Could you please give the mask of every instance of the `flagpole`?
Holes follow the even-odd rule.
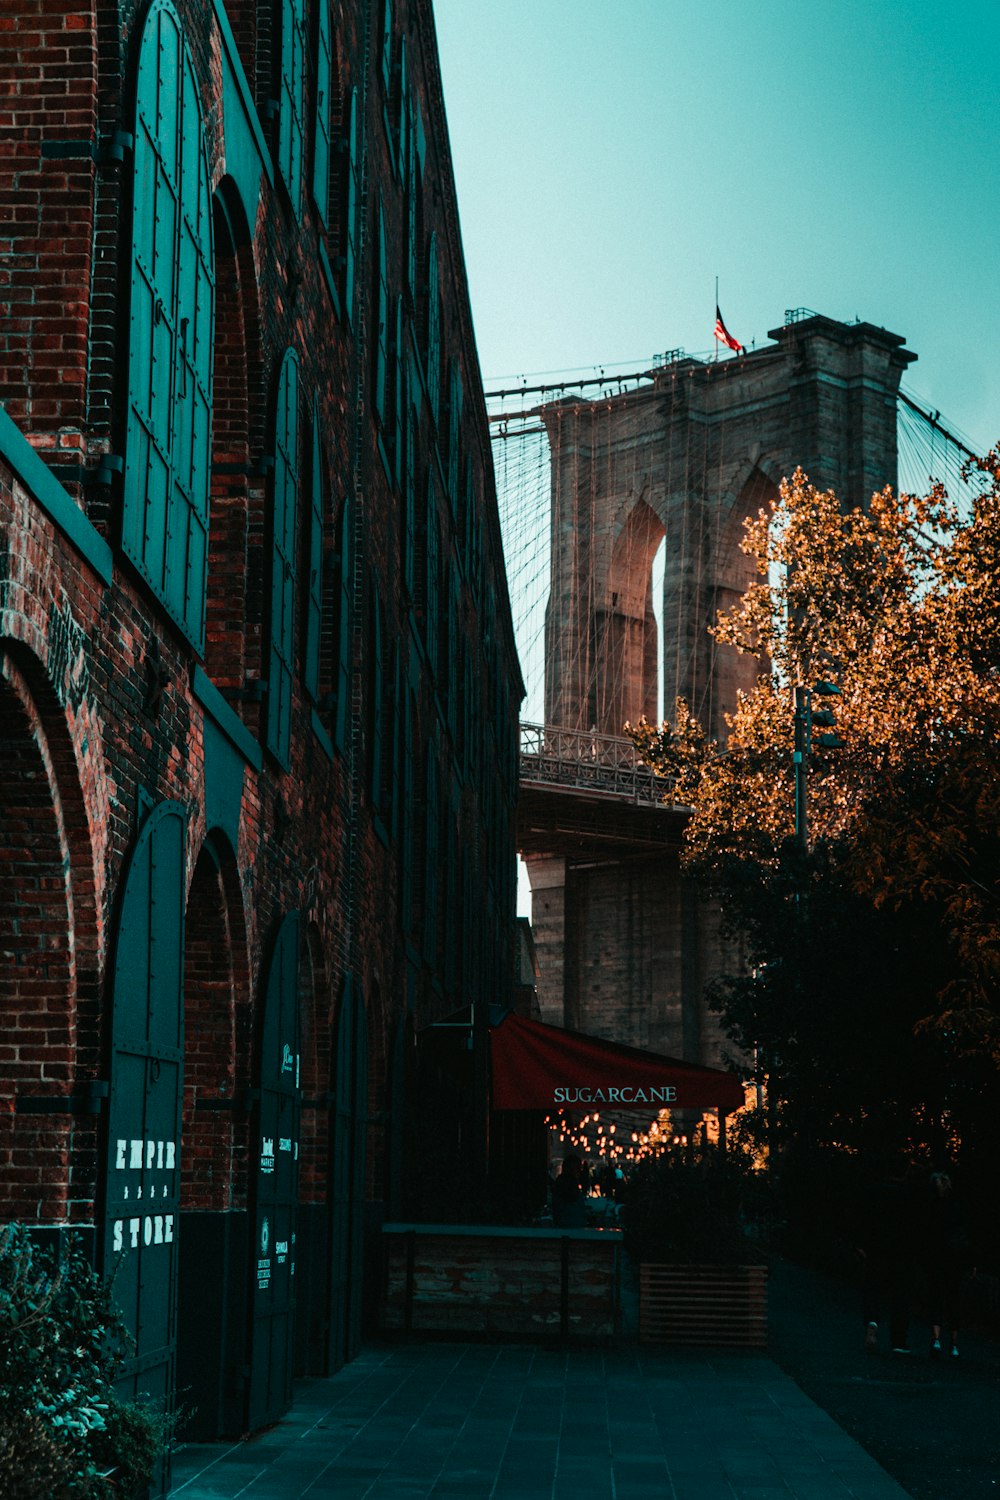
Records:
[[[717,274],[715,280],[715,310],[713,320],[713,328],[714,326],[714,320],[718,317],[719,303],[719,279]],[[719,357],[719,341],[717,337],[715,340],[714,359],[716,362]]]

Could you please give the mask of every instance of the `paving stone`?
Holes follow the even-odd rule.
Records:
[[[741,1500],[901,1500],[901,1489],[765,1357],[705,1356],[642,1350],[575,1351],[565,1355],[519,1347],[494,1350],[477,1346],[398,1346],[372,1351],[328,1381],[309,1381],[289,1418],[249,1444],[194,1446],[177,1456],[173,1494],[182,1500],[398,1500]]]

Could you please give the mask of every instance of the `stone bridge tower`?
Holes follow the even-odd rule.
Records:
[[[680,359],[658,369],[652,386],[597,401],[562,401],[541,409],[552,453],[551,585],[546,617],[545,721],[550,724],[620,735],[625,719],[654,718],[659,655],[668,707],[675,695],[684,696],[712,734],[721,734],[737,688],[754,679],[754,664],[713,646],[707,632],[719,609],[738,599],[749,581],[747,560],[740,549],[743,521],[775,492],[779,480],[800,465],[819,488],[833,488],[846,505],[865,505],[873,491],[896,480],[896,399],[900,376],[912,358],[900,337],[865,323],[849,325],[813,315],[770,332],[776,343],[737,360],[713,362]],[[663,639],[659,644],[652,599],[652,558],[664,538]]]
[[[552,478],[550,593],[546,615],[545,723],[587,735],[620,737],[625,720],[657,717],[658,677],[661,671],[666,709],[681,695],[713,736],[725,738],[725,714],[757,676],[757,663],[712,640],[708,626],[745,591],[753,567],[740,549],[744,520],[775,494],[779,480],[800,465],[819,488],[833,488],[846,505],[865,505],[873,491],[897,480],[896,400],[901,373],[914,358],[898,336],[866,323],[846,324],[803,313],[769,335],[775,342],[742,358],[708,363],[679,357],[656,370],[652,385],[595,400],[561,400],[540,409],[550,442]],[[546,1019],[705,1063],[718,1060],[720,1043],[714,1021],[704,1013],[703,988],[723,963],[715,918],[698,906],[677,869],[677,815],[661,809],[637,841],[601,839],[602,813],[592,799],[575,820],[567,796],[545,810],[545,794],[522,788],[522,848],[532,884],[534,933],[541,971],[539,997]],[[653,560],[663,541],[662,639],[653,608]]]

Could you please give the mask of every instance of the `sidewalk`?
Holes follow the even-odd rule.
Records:
[[[892,1355],[884,1329],[876,1352],[868,1355],[863,1348],[860,1292],[856,1285],[779,1260],[771,1267],[769,1356],[883,1465],[915,1500],[997,1500],[1000,1495],[1000,1342],[980,1331],[961,1331],[959,1360],[929,1358],[930,1329],[925,1317],[915,1315],[909,1330],[910,1357]]]
[[[611,1350],[554,1350],[522,1346],[417,1343],[366,1347],[359,1358],[331,1379],[302,1382],[292,1413],[280,1424],[244,1444],[186,1448],[175,1457],[173,1496],[180,1500],[442,1500],[774,1500],[905,1500],[906,1492],[772,1361],[762,1354],[690,1353],[627,1345]]]

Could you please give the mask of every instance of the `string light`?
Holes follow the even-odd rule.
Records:
[[[638,1162],[648,1157],[661,1155],[682,1138],[674,1133],[669,1110],[664,1110],[643,1129],[633,1130],[626,1136],[618,1137],[617,1132],[619,1122],[602,1122],[599,1111],[587,1114],[574,1121],[560,1110],[555,1116],[547,1115],[545,1121],[555,1142],[557,1136],[559,1147],[568,1147],[586,1157],[599,1158],[612,1165]]]

